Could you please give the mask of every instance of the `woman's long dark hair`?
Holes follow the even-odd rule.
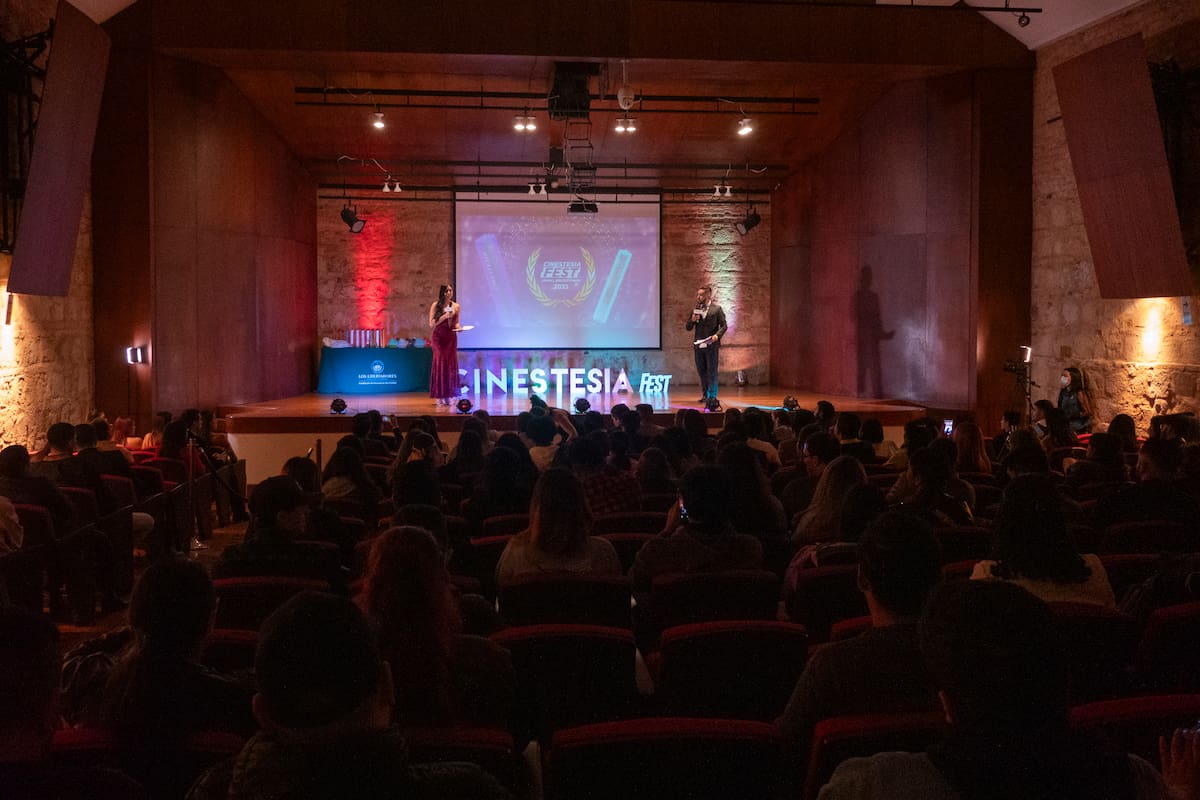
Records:
[[[439,285],[436,305],[439,311],[445,306],[446,300],[446,295],[451,286],[443,284]]]
[[[592,518],[581,482],[571,471],[559,468],[551,468],[542,473],[535,486],[530,506],[530,537],[533,545],[544,552],[561,555],[580,550],[586,544],[592,525]]]
[[[1057,583],[1085,583],[1092,573],[1079,554],[1066,526],[1057,489],[1046,475],[1024,475],[1014,479],[1007,487],[995,521],[995,544],[991,558],[996,562],[990,569],[995,577],[1009,579],[1048,580]]]
[[[1065,389],[1070,393],[1076,393],[1084,389],[1082,374],[1077,367],[1071,366],[1064,369],[1070,377],[1068,385]]]

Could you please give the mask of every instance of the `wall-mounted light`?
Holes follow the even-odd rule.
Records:
[[[130,346],[125,349],[127,364],[132,365],[145,363],[145,348],[141,346]]]
[[[537,130],[537,122],[535,117],[529,114],[527,107],[523,114],[515,115],[513,119],[513,129],[520,132],[532,132]]]
[[[624,115],[617,120],[614,130],[618,133],[631,133],[637,131],[637,124],[635,119],[627,115]]]
[[[5,291],[4,316],[4,325],[11,325],[14,306],[14,298],[12,293]]]
[[[745,136],[753,132],[754,128],[752,118],[746,117],[739,120],[737,133],[741,136]]]
[[[375,129],[384,129],[386,125],[383,112],[377,109],[373,115],[374,118],[372,124]]]

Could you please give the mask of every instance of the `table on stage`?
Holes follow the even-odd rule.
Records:
[[[322,347],[320,362],[318,392],[324,394],[379,394],[391,392],[428,391],[432,360],[432,348],[338,348]]]

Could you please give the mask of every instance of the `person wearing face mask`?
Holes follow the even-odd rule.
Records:
[[[1071,428],[1074,433],[1090,433],[1092,423],[1092,413],[1091,402],[1083,383],[1081,372],[1077,367],[1071,366],[1064,369],[1060,378],[1061,388],[1058,397],[1057,406],[1066,416]]]

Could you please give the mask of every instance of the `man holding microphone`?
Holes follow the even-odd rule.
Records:
[[[696,304],[686,324],[686,329],[694,332],[694,356],[703,396],[697,401],[706,405],[712,400],[715,406],[718,388],[718,366],[720,342],[727,330],[726,318],[722,307],[712,301],[712,288],[706,285],[697,289]]]

